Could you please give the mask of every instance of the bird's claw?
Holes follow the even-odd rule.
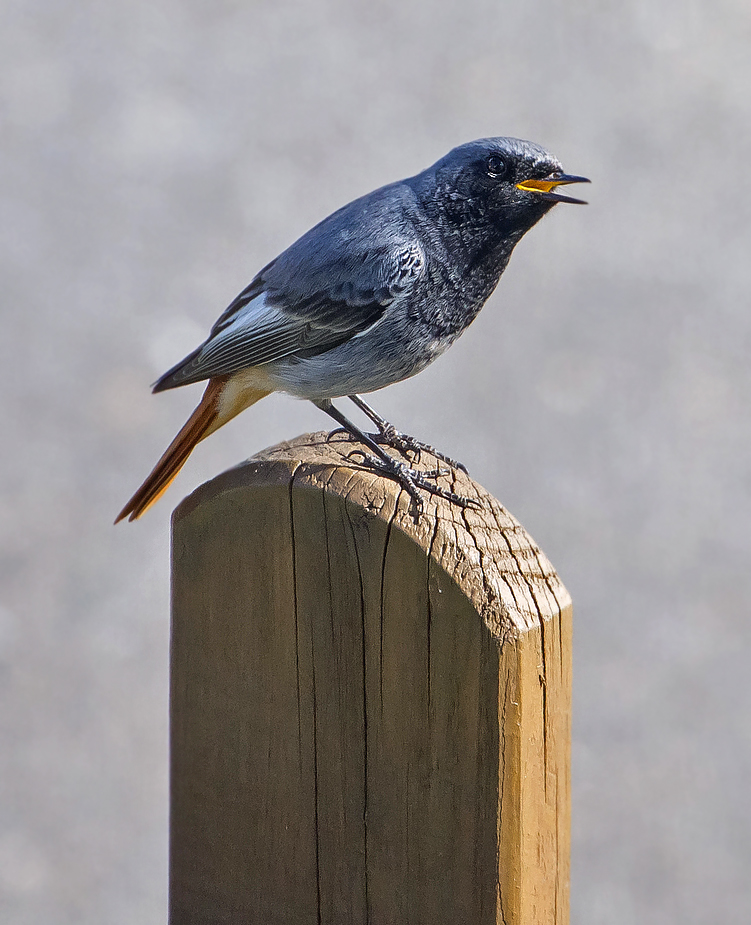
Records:
[[[446,463],[452,468],[468,474],[468,470],[463,464],[440,452],[430,445],[418,440],[411,436],[399,431],[391,424],[386,424],[381,430],[378,436],[377,441],[397,450],[407,457],[410,452],[416,454],[416,461],[420,461],[421,453],[425,452]]]
[[[351,440],[351,435],[348,430],[344,427],[339,427],[332,430],[327,434],[326,439],[326,443],[331,442],[332,438],[340,434],[346,434]]]
[[[439,468],[422,472],[406,465],[398,460],[388,457],[383,459],[359,449],[354,449],[348,454],[347,458],[359,456],[363,464],[397,481],[409,495],[417,511],[421,512],[423,508],[423,501],[419,493],[419,489],[462,507],[478,507],[480,503],[475,499],[463,496],[436,484],[429,480],[451,473],[447,470]]]

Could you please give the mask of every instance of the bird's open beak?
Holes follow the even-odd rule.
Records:
[[[545,179],[529,179],[516,184],[518,189],[536,194],[542,199],[553,202],[563,202],[577,204],[588,204],[583,200],[563,195],[554,191],[555,187],[576,183],[590,183],[589,179],[579,176],[561,174]]]

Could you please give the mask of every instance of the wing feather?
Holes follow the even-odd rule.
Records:
[[[205,343],[161,377],[153,388],[158,391],[297,356],[311,356],[328,350],[376,325],[394,300],[407,298],[424,271],[424,251],[400,210],[395,207],[394,196],[383,196],[387,188],[341,209],[314,228],[264,268],[219,317]]]

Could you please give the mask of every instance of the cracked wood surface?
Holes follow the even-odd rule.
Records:
[[[522,527],[496,500],[460,471],[441,478],[441,484],[479,500],[480,508],[461,508],[431,496],[416,520],[400,487],[346,459],[355,445],[346,436],[314,434],[271,448],[197,489],[175,512],[173,530],[172,727],[170,874],[170,921],[175,925],[242,922],[269,925],[442,925],[448,923],[563,925],[568,922],[571,603],[551,564]]]

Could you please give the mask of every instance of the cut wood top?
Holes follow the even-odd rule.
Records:
[[[570,605],[569,595],[546,556],[518,521],[495,498],[463,472],[453,471],[439,478],[439,483],[462,495],[477,499],[480,507],[462,507],[421,491],[425,506],[417,518],[411,509],[410,499],[397,483],[364,467],[347,455],[360,446],[345,434],[320,432],[305,435],[269,448],[202,485],[179,505],[174,514],[176,520],[225,493],[250,489],[289,486],[290,491],[318,490],[344,498],[353,517],[378,517],[404,533],[428,553],[459,586],[483,618],[490,631],[501,642],[557,616]],[[429,469],[447,465],[422,452],[419,468]]]

